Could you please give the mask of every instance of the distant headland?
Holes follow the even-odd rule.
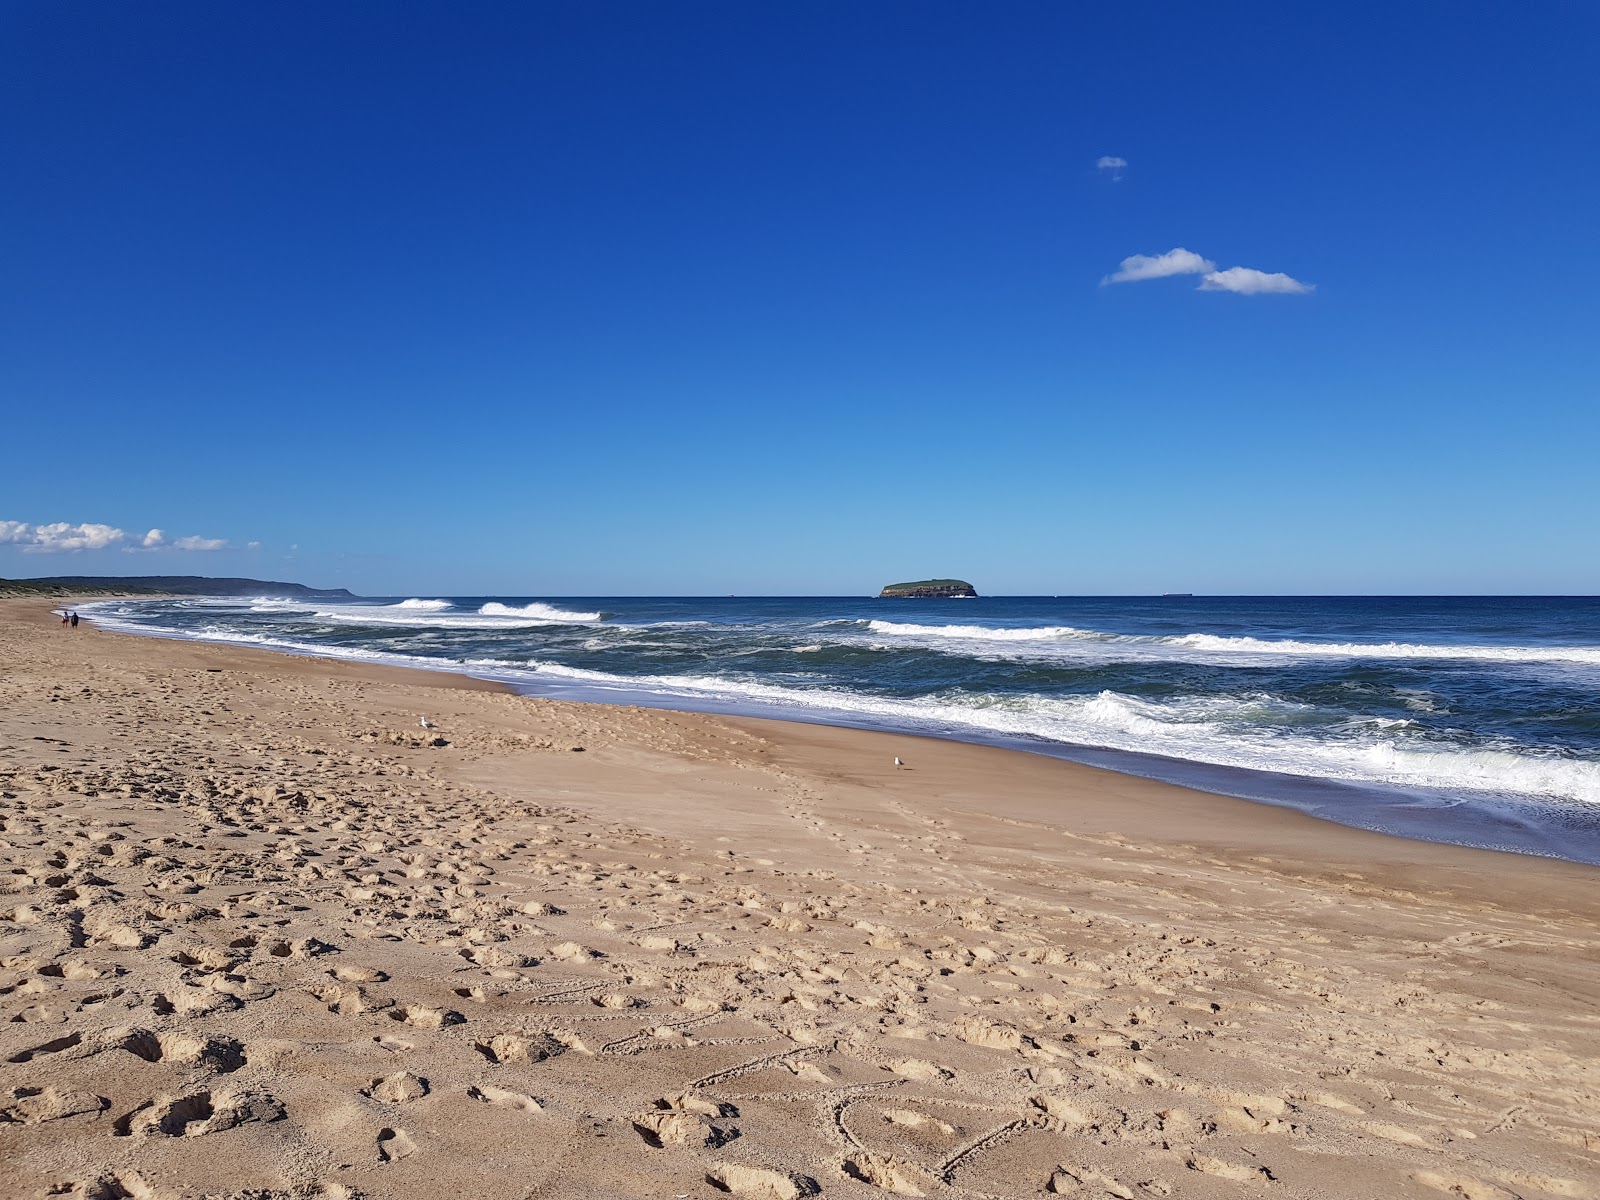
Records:
[[[0,595],[127,595],[131,594],[225,596],[254,596],[280,598],[356,599],[347,589],[315,589],[302,584],[239,578],[219,578],[184,576],[115,577],[111,576],[62,576],[24,579],[0,579]]]
[[[879,594],[879,598],[977,598],[974,586],[965,581],[954,579],[932,579],[922,581],[898,583],[885,586]]]

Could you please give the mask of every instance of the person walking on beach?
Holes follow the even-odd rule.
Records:
[[[67,626],[70,622],[70,614],[64,610],[61,613],[61,623]]]
[[[73,612],[70,617],[70,626],[75,629],[79,623],[79,617],[77,613]]]

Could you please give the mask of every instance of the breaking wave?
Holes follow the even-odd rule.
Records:
[[[1149,650],[1166,648],[1224,655],[1271,655],[1287,657],[1460,660],[1500,662],[1561,662],[1600,666],[1600,647],[1443,644],[1328,642],[1215,635],[1200,633],[1176,635],[1123,635],[1063,626],[1010,628],[969,625],[932,626],[873,620],[867,626],[875,633],[893,636],[966,641],[1086,643]]]
[[[1410,730],[1407,722],[1375,722],[1352,728],[1340,739],[1297,734],[1295,727],[1311,707],[1261,694],[1233,696],[1192,696],[1157,702],[1106,690],[1091,695],[1056,697],[950,693],[926,698],[890,698],[834,687],[804,688],[709,676],[625,676],[535,660],[527,665],[536,674],[627,690],[735,700],[746,699],[779,707],[868,716],[915,728],[957,733],[972,730],[1185,759],[1209,764],[1317,778],[1510,794],[1533,794],[1600,804],[1600,763],[1506,747],[1469,747]]]
[[[1117,635],[1101,634],[1068,626],[1049,626],[1029,628],[1001,628],[971,625],[932,626],[873,620],[868,623],[868,628],[875,633],[904,636],[943,637],[971,640],[1016,641],[1045,641],[1086,639],[1107,640],[1118,640]]]
[[[532,693],[891,728],[978,741],[1020,739],[1094,762],[1093,748],[1144,756],[1127,769],[1161,775],[1175,759],[1205,765],[1206,786],[1295,801],[1303,784],[1278,776],[1345,781],[1369,804],[1429,836],[1444,836],[1499,805],[1530,827],[1578,804],[1600,806],[1600,600],[1222,601],[1153,606],[1115,601],[989,601],[960,610],[900,608],[887,620],[883,605],[866,600],[627,598],[580,601],[423,597],[355,600],[238,598],[93,602],[84,614],[112,628],[471,673]],[[1272,773],[1227,785],[1227,768]],[[1436,815],[1421,824],[1404,815],[1420,804]]]
[[[603,619],[602,612],[576,612],[563,610],[547,604],[535,602],[519,607],[510,606],[496,602],[489,602],[480,607],[479,613],[486,616],[532,618],[547,622],[574,623],[596,622]]]

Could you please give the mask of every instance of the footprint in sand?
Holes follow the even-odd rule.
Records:
[[[1186,1160],[1186,1165],[1192,1170],[1237,1182],[1270,1182],[1276,1178],[1268,1168],[1261,1166],[1249,1166],[1219,1159],[1209,1155],[1193,1153]]]
[[[418,1147],[413,1139],[403,1130],[384,1128],[377,1134],[377,1152],[380,1163],[396,1162],[417,1152]]]
[[[921,1113],[910,1110],[896,1109],[883,1111],[884,1120],[893,1124],[914,1129],[926,1129],[947,1136],[953,1135],[956,1131],[954,1126]]]
[[[285,1107],[274,1098],[262,1093],[246,1092],[215,1096],[210,1091],[202,1090],[182,1096],[161,1098],[146,1102],[113,1124],[114,1136],[176,1136],[191,1137],[228,1130],[249,1122],[272,1122],[285,1117]]]
[[[739,1135],[739,1127],[716,1121],[706,1113],[681,1109],[667,1109],[645,1114],[634,1119],[632,1123],[634,1129],[645,1143],[653,1148],[680,1147],[699,1148],[721,1146]]]
[[[915,1167],[893,1158],[865,1153],[860,1153],[845,1159],[842,1165],[846,1174],[853,1178],[894,1194],[910,1197],[921,1197],[927,1194],[919,1184],[919,1172]]]
[[[53,1087],[24,1087],[11,1090],[0,1096],[0,1122],[30,1125],[86,1114],[97,1114],[109,1107],[110,1101],[103,1097],[84,1091],[60,1091]]]
[[[430,1089],[427,1080],[409,1072],[403,1071],[372,1081],[362,1093],[385,1104],[399,1104],[409,1102],[427,1095]]]
[[[526,1037],[514,1034],[502,1033],[485,1042],[475,1043],[474,1048],[492,1063],[499,1065],[514,1062],[536,1063],[565,1053],[570,1047],[550,1033],[541,1033]]]
[[[121,1175],[101,1174],[94,1179],[58,1185],[47,1194],[62,1200],[156,1200],[158,1194],[152,1186],[137,1174],[127,1173]]]
[[[706,1182],[721,1191],[757,1200],[794,1200],[819,1193],[821,1189],[815,1180],[806,1176],[735,1164],[718,1164],[705,1175]]]
[[[79,1048],[83,1040],[81,1035],[76,1032],[45,1042],[11,1056],[7,1061],[13,1064],[26,1064],[38,1057],[60,1053]],[[93,1049],[88,1049],[84,1053],[92,1053]]]
[[[411,1005],[389,1013],[390,1018],[420,1029],[436,1030],[448,1025],[464,1024],[466,1020],[464,1015],[453,1010],[436,1009],[420,1005]]]
[[[469,1098],[493,1105],[514,1108],[526,1113],[536,1113],[544,1111],[542,1106],[533,1096],[489,1085],[467,1087],[467,1094]]]

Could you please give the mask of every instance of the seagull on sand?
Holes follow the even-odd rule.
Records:
[[[422,729],[427,730],[436,728],[436,725],[428,720],[427,716],[422,716],[419,720],[419,725]]]
[[[905,765],[902,760],[897,755],[894,759],[894,764],[896,768],[903,768]]]

